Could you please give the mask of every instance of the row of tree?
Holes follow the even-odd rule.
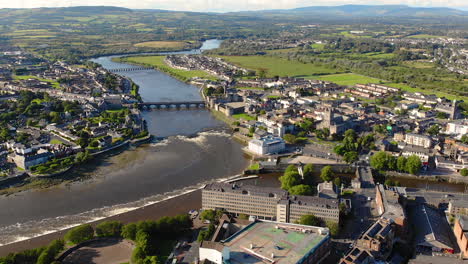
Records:
[[[396,171],[409,173],[415,175],[419,173],[422,167],[422,163],[420,158],[418,156],[414,155],[407,157],[402,156],[398,157],[398,158],[384,151],[380,151],[373,155],[370,160],[370,163],[373,168],[380,171]]]

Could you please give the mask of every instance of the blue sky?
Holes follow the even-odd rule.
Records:
[[[145,8],[150,9],[185,10],[186,11],[213,11],[222,12],[246,10],[277,9],[301,7],[308,6],[331,5],[356,4],[403,4],[411,6],[430,7],[450,7],[459,9],[468,10],[468,0],[234,0],[140,0],[0,0],[0,8],[17,8],[40,7],[56,7],[86,5],[107,5],[125,7],[137,9]]]

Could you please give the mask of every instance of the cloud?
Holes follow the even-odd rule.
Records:
[[[281,9],[307,6],[326,5],[361,4],[403,4],[412,6],[431,7],[438,7],[443,6],[457,8],[468,8],[467,0],[234,0],[140,0],[139,1],[133,0],[12,0],[0,0],[0,8],[19,8],[42,7],[61,7],[82,5],[87,6],[105,5],[118,6],[137,9],[162,9],[192,11],[219,11],[223,12],[228,11],[253,10],[270,9]]]

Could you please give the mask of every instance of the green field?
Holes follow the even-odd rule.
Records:
[[[60,89],[60,84],[56,81],[53,80],[40,78],[32,75],[15,75],[12,77],[16,80],[21,80],[36,79],[43,82],[47,82],[51,83],[51,86],[56,89]]]
[[[419,39],[430,38],[446,38],[446,36],[428,35],[430,34],[416,34],[418,35],[412,35],[407,37],[410,38],[415,38]]]
[[[128,57],[122,58],[122,61],[127,62],[134,64],[142,65],[156,68],[182,80],[187,81],[192,78],[196,77],[208,79],[216,79],[212,75],[200,70],[190,70],[192,71],[187,70],[175,69],[169,66],[164,62],[165,56],[137,56],[135,57]]]
[[[311,47],[314,49],[319,50],[323,50],[325,46],[325,44],[321,43],[313,43],[315,44],[311,44]]]
[[[379,79],[361,75],[350,73],[345,73],[343,74],[336,74],[317,76],[313,76],[309,79],[315,79],[327,81],[336,83],[340,85],[344,85],[351,86],[359,83],[363,84],[372,83],[378,83],[382,80]]]
[[[256,120],[256,118],[250,115],[243,113],[241,114],[236,114],[232,115],[233,118],[238,119],[243,119],[248,121],[252,120]]]
[[[52,144],[63,144],[63,142],[57,139],[51,139],[49,143]]]
[[[161,48],[183,49],[186,45],[186,43],[181,41],[150,41],[148,42],[143,42],[135,44],[134,45],[134,46],[139,47]]]
[[[315,75],[328,74],[337,73],[337,70],[329,68],[324,66],[312,64],[307,64],[296,61],[292,61],[281,58],[276,57],[262,56],[219,56],[226,61],[232,63],[241,67],[257,71],[261,69],[266,69],[266,77],[272,77],[276,76],[285,77],[287,76],[292,77],[305,77]]]

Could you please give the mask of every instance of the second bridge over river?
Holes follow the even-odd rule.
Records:
[[[139,107],[142,109],[148,109],[146,110],[153,109],[192,109],[203,108],[207,107],[205,101],[175,101],[173,102],[144,102],[138,103]]]

